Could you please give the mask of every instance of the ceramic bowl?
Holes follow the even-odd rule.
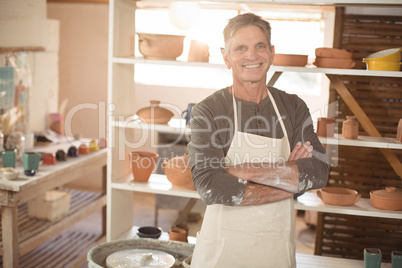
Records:
[[[370,200],[373,206],[380,209],[397,211],[398,210],[402,210],[402,190],[398,189],[394,187],[386,187],[384,191],[384,189],[372,191],[370,193]]]
[[[148,181],[158,161],[159,157],[160,156],[156,153],[144,151],[133,151],[135,152],[130,152],[130,166],[131,168],[134,181],[140,181],[144,182]]]
[[[367,64],[366,65],[367,70],[387,71],[400,71],[401,66],[402,62],[381,61],[377,60],[367,60],[363,59],[363,62]]]
[[[156,34],[144,33],[137,33],[139,37],[138,41],[139,45],[139,52],[143,55],[145,59],[164,60],[174,60],[181,55],[183,51],[184,41],[185,36],[173,35]]]
[[[144,122],[152,124],[164,124],[168,123],[173,116],[175,114],[169,110],[165,108],[158,106],[160,105],[160,101],[156,100],[151,100],[150,102],[150,106],[142,108],[136,112],[142,122]]]
[[[360,199],[361,195],[355,190],[345,188],[337,187],[325,187],[325,188],[318,190],[317,193],[318,196],[324,203],[332,205],[349,206],[355,204]]]
[[[175,157],[169,159],[165,159],[162,164],[162,169],[166,175],[168,180],[176,187],[186,189],[195,189],[191,174],[191,168],[188,162],[187,154]]]
[[[157,239],[161,236],[162,232],[162,229],[159,227],[149,226],[146,226],[138,228],[137,233],[138,236],[142,238],[152,238]]]
[[[401,61],[401,48],[391,48],[393,49],[388,49],[376,52],[367,56],[363,60],[385,61],[392,62],[397,62]]]
[[[308,60],[308,55],[304,55],[286,54],[275,54],[273,65],[282,66],[298,66],[303,67],[307,64]]]
[[[314,65],[321,68],[334,68],[349,69],[354,67],[355,66],[355,62],[351,59],[333,58],[321,58],[317,57],[315,60]]]
[[[15,180],[19,178],[19,172],[16,170],[5,170],[2,174],[3,177],[9,180]]]

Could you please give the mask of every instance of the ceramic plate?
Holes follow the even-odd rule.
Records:
[[[171,267],[175,262],[175,258],[171,255],[165,252],[156,250],[146,249],[129,249],[115,252],[109,255],[106,259],[106,264],[108,268],[125,268],[148,267],[159,267],[157,268],[166,267]]]

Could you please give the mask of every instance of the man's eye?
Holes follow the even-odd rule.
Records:
[[[265,49],[265,45],[258,45],[258,47],[257,45],[258,49]]]
[[[236,49],[239,51],[245,51],[246,49],[244,46],[240,46]]]

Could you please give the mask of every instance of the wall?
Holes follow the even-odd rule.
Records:
[[[67,101],[65,112],[65,132],[87,138],[96,139],[106,136],[106,113],[99,108],[99,104],[107,102],[107,62],[108,40],[108,4],[76,3],[47,3],[47,17],[59,21],[60,25],[59,75],[59,105]],[[91,190],[99,190],[101,186],[99,178],[102,174],[98,172],[88,177],[84,177],[73,182],[68,186]]]
[[[66,131],[69,131],[69,119],[71,116],[71,133],[79,136],[96,139],[105,137],[105,131],[106,113],[99,108],[99,104],[107,101],[107,62],[108,40],[108,4],[76,3],[47,3],[47,16],[60,22],[59,82],[59,103],[67,101],[66,109],[64,113],[67,120],[65,121]]]

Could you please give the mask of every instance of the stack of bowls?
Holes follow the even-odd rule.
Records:
[[[394,49],[389,49],[381,51],[371,54],[365,58],[363,58],[363,62],[366,63],[367,69],[368,70],[394,71],[400,71],[401,61],[401,48],[392,48]]]
[[[346,69],[353,68],[355,64],[355,63],[352,58],[352,53],[349,52],[345,50],[325,47],[315,48],[315,53],[316,57],[315,61],[313,64],[318,67],[321,68],[337,68]]]

